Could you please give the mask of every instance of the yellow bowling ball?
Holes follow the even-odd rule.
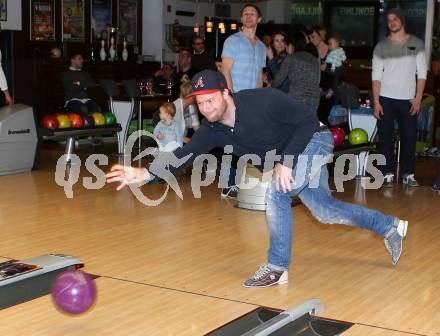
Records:
[[[95,112],[90,115],[93,117],[94,121],[94,125],[96,126],[100,126],[105,125],[105,116],[101,113],[99,112]]]
[[[71,126],[71,122],[70,118],[66,115],[64,114],[59,113],[55,114],[55,116],[58,120],[59,124],[59,128],[70,128]]]

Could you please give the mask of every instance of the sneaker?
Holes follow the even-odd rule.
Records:
[[[394,174],[390,173],[386,173],[384,177],[383,187],[393,187],[394,183]]]
[[[431,188],[432,190],[438,193],[440,193],[440,186],[436,184],[434,184]]]
[[[402,182],[410,187],[418,187],[421,185],[415,180],[414,175],[415,174],[408,174],[403,176]]]
[[[424,156],[433,157],[438,157],[440,154],[440,149],[436,147],[432,147],[431,149],[427,148],[424,153]]]
[[[262,288],[272,286],[278,284],[280,285],[288,283],[288,274],[287,270],[281,271],[273,270],[267,265],[262,265],[252,277],[246,280],[243,284],[244,287],[249,288]]]
[[[402,243],[403,239],[406,235],[408,226],[408,221],[399,220],[397,227],[393,227],[386,235],[384,239],[384,243],[386,248],[391,256],[392,265],[396,265],[401,255],[402,251]]]
[[[234,185],[235,186],[226,187],[228,188],[223,188],[221,194],[221,198],[236,198],[238,194],[239,188],[238,186]]]

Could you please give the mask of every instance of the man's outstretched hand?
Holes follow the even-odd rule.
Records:
[[[130,184],[134,184],[139,183],[151,179],[151,175],[146,168],[138,168],[127,166],[117,164],[112,167],[109,173],[106,174],[106,179],[107,183],[120,182],[116,189],[119,190],[123,189],[126,185]]]

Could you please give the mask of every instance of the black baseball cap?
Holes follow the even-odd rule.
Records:
[[[213,93],[217,91],[221,91],[227,88],[227,83],[224,75],[219,72],[211,70],[203,70],[195,75],[192,79],[192,92],[185,97],[186,98],[192,97],[194,96],[206,94]]]

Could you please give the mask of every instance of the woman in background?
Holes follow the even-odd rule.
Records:
[[[287,37],[285,33],[281,31],[277,31],[272,36],[272,46],[267,48],[267,69],[268,67],[267,76],[267,80],[269,81],[273,80],[279,71],[282,63],[287,55],[287,50],[286,52],[287,44]],[[280,84],[276,88],[286,93],[290,92],[289,91],[289,80],[287,78]]]
[[[288,77],[289,83],[289,89],[288,94],[298,101],[303,103],[313,111],[317,110],[319,104],[320,94],[319,86],[320,76],[320,65],[317,56],[316,48],[312,44],[307,44],[305,35],[300,31],[292,35],[292,42],[294,51],[292,55],[288,55],[284,60],[278,73],[272,83],[272,87],[279,87]]]

